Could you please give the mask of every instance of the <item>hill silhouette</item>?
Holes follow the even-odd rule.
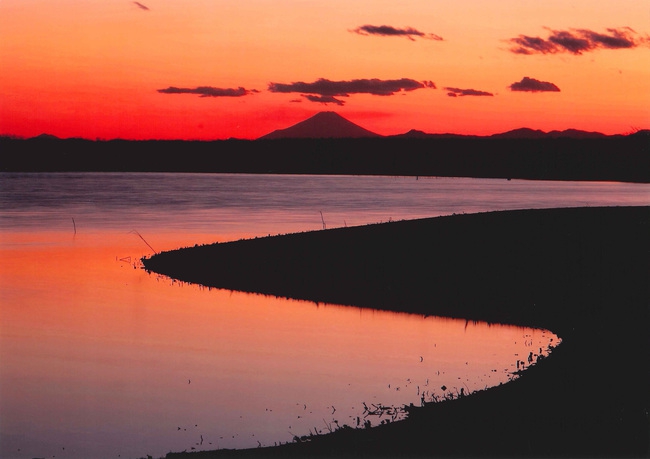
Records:
[[[523,128],[519,128],[508,131],[487,136],[468,135],[449,133],[427,133],[423,131],[414,129],[402,134],[398,134],[390,137],[420,139],[449,138],[482,138],[509,139],[557,139],[562,138],[585,139],[597,139],[609,136],[599,132],[578,130],[578,129],[555,130],[547,132],[539,129]]]
[[[497,138],[522,139],[558,138],[602,138],[607,136],[603,133],[573,129],[568,129],[561,131],[555,130],[548,132],[543,131],[538,129],[536,130],[528,128],[520,128],[502,133],[494,134],[490,137]]]
[[[393,138],[416,139],[422,139],[461,138],[475,138],[480,136],[472,135],[468,135],[449,133],[436,133],[434,134],[415,129],[408,130],[408,132],[391,136],[388,136]]]
[[[329,111],[323,111],[305,120],[287,128],[276,130],[259,138],[258,140],[281,139],[316,139],[384,137],[366,129],[352,122],[335,112]],[[578,139],[597,138],[607,137],[604,133],[585,131],[576,129],[556,130],[546,132],[542,130],[523,127],[504,132],[486,136],[467,135],[451,133],[428,133],[420,130],[412,129],[405,133],[385,137],[410,138],[413,139],[483,137],[510,139],[574,138]]]
[[[276,130],[259,138],[262,140],[274,139],[305,138],[312,138],[316,139],[329,138],[355,138],[380,137],[380,135],[370,131],[348,120],[335,112],[327,111],[320,112],[309,118],[285,129]]]
[[[643,130],[627,135],[596,136],[593,132],[578,137],[575,130],[562,131],[563,135],[531,130],[518,130],[510,137],[427,134],[421,131],[410,131],[407,135],[378,136],[331,112],[319,114],[281,133],[277,132],[258,140],[236,140],[200,141],[170,140],[155,141],[62,139],[46,136],[25,139],[0,136],[0,172],[100,171],[115,172],[183,172],[374,175],[436,176],[499,178],[520,178],[534,180],[585,180],[637,182],[650,183],[649,130]],[[299,135],[331,135],[327,138],[309,138],[283,137]],[[356,135],[367,137],[350,138]]]

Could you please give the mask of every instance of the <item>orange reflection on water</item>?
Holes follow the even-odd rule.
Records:
[[[557,342],[557,337],[546,331],[328,305],[197,287],[146,273],[136,263],[150,249],[135,235],[107,231],[80,235],[44,232],[25,234],[2,233],[0,275],[0,413],[0,456],[5,457],[115,457],[119,455],[162,455],[171,450],[247,447],[290,441],[293,435],[305,435],[317,425],[325,431],[324,421],[355,426],[357,416],[364,417],[363,403],[396,406],[430,400],[446,393],[469,392],[508,381],[518,361]],[[148,242],[159,250],[210,240],[210,235],[167,234]]]

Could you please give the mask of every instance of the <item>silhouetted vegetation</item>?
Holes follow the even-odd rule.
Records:
[[[598,138],[562,138],[516,139],[469,137],[443,138],[414,138],[394,137],[355,139],[306,139],[195,141],[128,141],[122,140],[96,141],[42,137],[30,139],[0,138],[0,171],[139,171],[250,173],[325,174],[440,176],[450,176],[570,180],[607,180],[641,182],[650,182],[650,142],[647,134]]]
[[[647,456],[648,449],[650,391],[648,331],[650,255],[650,207],[560,209],[496,212],[397,222],[238,241],[165,252],[143,260],[147,269],[203,285],[311,300],[409,312],[550,328],[562,338],[562,344],[513,382],[467,396],[419,407],[408,407],[408,419],[367,429],[344,426],[326,435],[318,435],[278,447],[198,453],[190,457],[257,456],[541,456],[596,457]]]

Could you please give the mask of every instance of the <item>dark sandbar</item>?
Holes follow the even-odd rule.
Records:
[[[650,207],[610,207],[495,212],[406,221],[231,242],[161,253],[143,261],[147,269],[186,281],[217,287],[325,302],[547,328],[560,335],[564,342],[549,357],[525,372],[518,380],[462,399],[414,408],[406,421],[365,430],[347,429],[274,448],[199,453],[190,457],[212,457],[249,455],[408,456],[648,456],[649,365],[648,324],[650,265]]]

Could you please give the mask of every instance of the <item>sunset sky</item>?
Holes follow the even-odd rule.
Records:
[[[549,130],[573,128],[615,134],[650,127],[650,3],[646,0],[453,0],[182,0],[0,0],[0,134],[28,137],[46,133],[62,137],[149,139],[194,139],[253,138],[289,126],[323,110],[335,111],[365,128],[386,136],[416,129],[432,133],[491,134],[521,127]]]

